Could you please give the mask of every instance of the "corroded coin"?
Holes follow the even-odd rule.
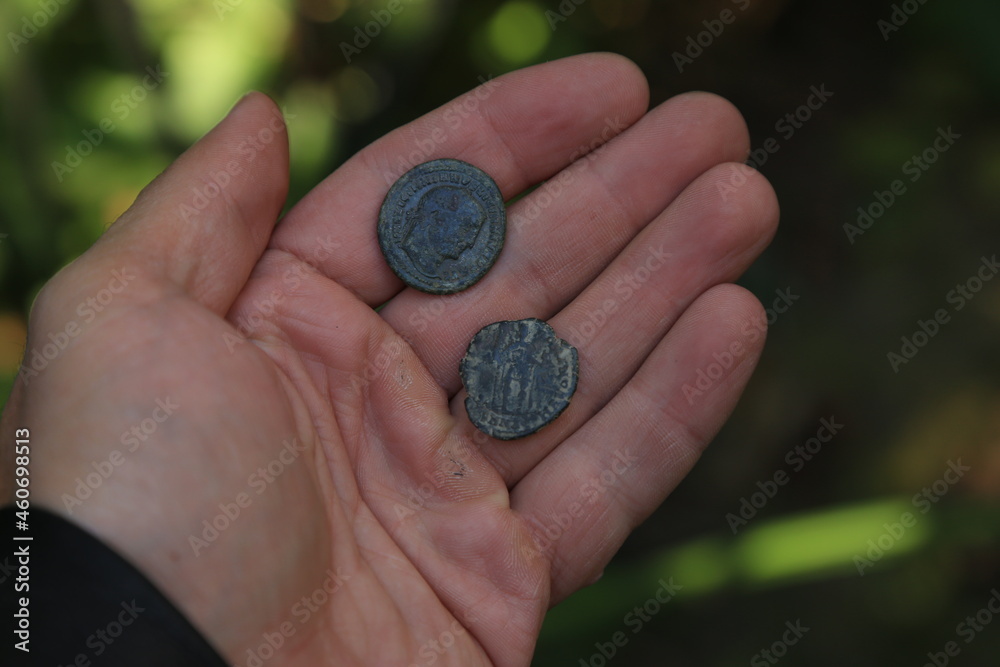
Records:
[[[516,321],[502,321],[485,326],[474,336],[460,365],[461,378],[468,393],[465,403],[470,420],[478,429],[497,439],[508,440],[530,435],[556,419],[567,407],[576,389],[578,376],[578,354],[576,348],[558,337],[548,324],[535,318]]]
[[[506,221],[504,203],[499,188],[485,172],[467,163],[453,159],[437,159],[414,167],[392,185],[381,207],[377,230],[379,244],[389,266],[405,283],[419,290],[434,294],[450,294],[466,289],[482,278],[495,262],[504,244]]]

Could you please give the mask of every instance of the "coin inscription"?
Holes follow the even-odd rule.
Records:
[[[460,365],[460,375],[468,394],[465,403],[470,420],[478,429],[497,439],[508,440],[530,435],[553,421],[566,409],[576,389],[578,377],[578,352],[573,346],[557,337],[549,324],[534,318],[523,320],[498,322],[485,326],[474,336]]]
[[[474,166],[455,159],[437,159],[414,167],[392,185],[381,207],[377,229],[379,244],[389,266],[407,285],[432,294],[450,294],[466,289],[482,278],[497,260],[505,239],[506,214],[500,189],[486,173]]]

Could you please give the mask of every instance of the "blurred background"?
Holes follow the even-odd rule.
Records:
[[[647,72],[654,104],[687,89],[707,89],[731,99],[746,116],[757,153],[751,158],[775,186],[783,211],[776,241],[742,281],[771,311],[768,347],[742,403],[694,472],[625,545],[601,581],[550,612],[538,646],[536,665],[996,665],[1000,648],[1000,596],[1000,285],[992,260],[1000,250],[1000,113],[1000,5],[990,0],[819,3],[789,0],[721,0],[675,3],[646,0],[252,0],[5,0],[0,8],[0,331],[0,394],[5,400],[24,348],[26,314],[40,285],[91,244],[149,182],[252,87],[268,92],[286,109],[291,145],[291,203],[366,143],[477,85],[478,78],[593,49],[624,53]]]

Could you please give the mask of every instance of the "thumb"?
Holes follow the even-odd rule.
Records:
[[[85,258],[110,268],[125,263],[137,267],[143,278],[167,287],[176,287],[220,315],[228,310],[266,246],[286,196],[288,185],[288,148],[286,127],[279,108],[266,96],[258,92],[245,96],[216,127],[189,149],[138,195],[137,200],[88,252]]]

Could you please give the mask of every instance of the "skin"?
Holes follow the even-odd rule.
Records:
[[[766,179],[738,163],[749,153],[746,125],[730,103],[707,93],[682,94],[648,111],[648,86],[636,66],[617,55],[591,54],[540,65],[497,78],[462,115],[436,110],[370,145],[321,182],[276,225],[287,189],[287,144],[277,107],[261,93],[246,96],[223,121],[157,178],[93,247],[54,277],[40,293],[31,312],[26,360],[73,320],[81,329],[42,371],[18,380],[1,422],[7,448],[17,427],[32,430],[32,503],[61,513],[106,541],[145,572],[232,664],[243,665],[270,632],[286,637],[267,665],[428,665],[528,665],[546,609],[596,579],[631,530],[657,507],[684,476],[731,412],[760,354],[762,307],[751,294],[731,284],[767,245],[777,225],[778,205]],[[422,145],[435,147],[423,159],[453,156],[491,173],[507,199],[548,178],[563,184],[560,193],[543,187],[511,206],[507,243],[496,265],[480,283],[459,295],[440,297],[405,289],[380,256],[374,232],[378,210],[401,158]],[[531,316],[544,319],[580,349],[580,383],[572,404],[556,422],[528,438],[507,443],[490,440],[470,427],[457,365],[473,333],[490,322]],[[132,277],[89,323],[77,308],[109,286],[116,269]],[[700,396],[683,390],[737,342],[739,351]],[[67,503],[95,463],[119,461],[84,501]],[[195,197],[228,170],[230,182],[205,201]],[[162,422],[151,421],[159,398],[178,405]],[[124,443],[133,426],[146,437],[136,447]],[[12,498],[11,475],[3,475],[3,498]],[[223,527],[210,542],[204,530],[214,521]],[[247,501],[227,523],[223,512]],[[741,184],[722,198],[721,184]],[[602,136],[608,143],[581,157]]]

